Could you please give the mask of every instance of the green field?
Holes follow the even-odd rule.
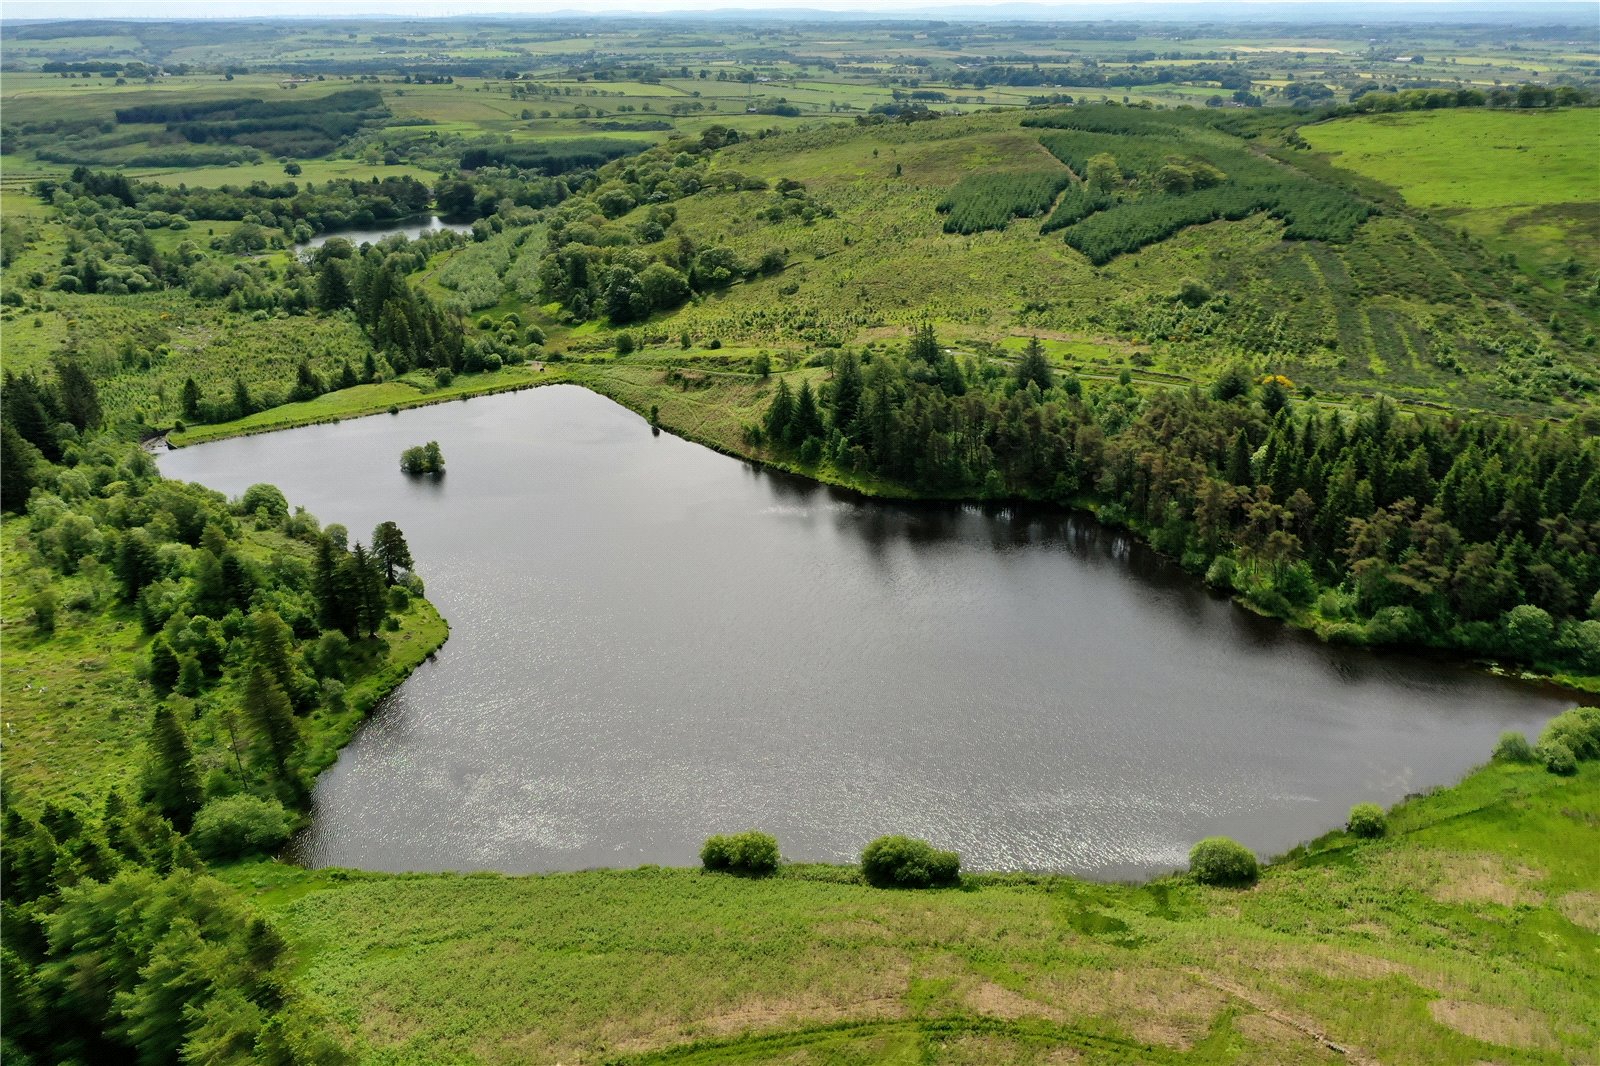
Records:
[[[1466,111],[1429,114],[1403,114],[1344,119],[1307,126],[1301,135],[1337,165],[1392,186],[1410,203],[1491,242],[1497,249],[1525,256],[1533,266],[1553,266],[1571,257],[1600,267],[1600,111],[1576,109],[1537,115]]]
[[[1600,777],[1592,765],[1574,780],[1498,765],[1394,812],[1389,840],[1365,845],[1337,833],[1275,866],[1252,891],[1211,890],[1169,878],[1133,888],[1052,877],[974,877],[958,891],[898,892],[865,888],[849,868],[796,866],[767,881],[665,869],[538,876],[385,876],[258,866],[230,870],[229,879],[253,893],[294,946],[295,986],[367,1063],[580,1061],[733,1063],[1337,1062],[1548,1063],[1593,1061],[1600,982]]]

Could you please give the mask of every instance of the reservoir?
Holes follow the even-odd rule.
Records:
[[[381,520],[403,528],[431,599],[453,626],[450,641],[377,710],[315,788],[313,825],[295,845],[301,862],[389,871],[482,869],[521,872],[693,863],[706,835],[755,827],[775,833],[788,859],[852,862],[868,839],[898,831],[960,851],[965,869],[1063,871],[1104,878],[1140,877],[1181,868],[1194,841],[1220,832],[1268,856],[1340,825],[1353,802],[1385,803],[1454,780],[1487,758],[1501,730],[1536,731],[1570,699],[1441,661],[1328,646],[1221,599],[1128,536],[1071,513],[875,501],[768,471],[650,428],[639,416],[587,390],[561,385],[202,445],[162,455],[162,472],[234,495],[261,481],[364,543]],[[399,452],[432,439],[440,442],[448,472],[436,481],[403,476]]]

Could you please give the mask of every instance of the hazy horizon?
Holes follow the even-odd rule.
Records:
[[[986,8],[1003,17],[1026,11],[1048,17],[1057,13],[1087,19],[1170,15],[1174,8],[1190,13],[1214,12],[1217,18],[1248,12],[1259,15],[1279,7],[1289,15],[1315,8],[1413,8],[1433,14],[1538,8],[1547,10],[1591,8],[1580,0],[1504,0],[1458,3],[1447,0],[1230,0],[1221,4],[1195,0],[1074,0],[1041,3],[988,0],[943,3],[920,0],[764,0],[557,0],[535,4],[524,0],[334,0],[251,0],[227,5],[222,14],[215,3],[204,0],[13,0],[5,8],[5,21],[89,19],[127,20],[289,18],[423,18],[646,14],[706,14],[761,11],[822,11],[868,17],[876,14],[936,17],[958,11],[965,17],[980,16]]]

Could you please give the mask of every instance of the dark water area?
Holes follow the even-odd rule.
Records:
[[[358,249],[363,243],[377,243],[390,236],[401,234],[413,240],[429,234],[447,230],[452,232],[467,233],[471,231],[470,223],[450,222],[433,215],[428,215],[392,222],[387,225],[369,228],[345,229],[322,233],[303,243],[294,245],[296,250],[303,253],[317,249],[331,239],[340,238],[347,240]]]
[[[1487,757],[1500,730],[1534,731],[1570,701],[1544,690],[1430,660],[1331,647],[1223,601],[1130,538],[1078,515],[878,502],[763,470],[663,433],[613,402],[573,386],[551,387],[198,446],[162,456],[163,472],[235,495],[263,480],[360,540],[383,519],[402,525],[434,602],[453,625],[450,642],[382,705],[316,786],[313,825],[296,845],[302,862],[392,871],[488,869],[521,872],[693,862],[706,835],[756,826],[777,834],[787,858],[850,861],[874,835],[904,831],[959,850],[968,869],[1047,869],[1104,877],[1137,877],[1181,867],[1194,840],[1222,832],[1270,855],[1339,825],[1353,802],[1388,802],[1455,779]],[[402,448],[437,439],[448,469],[439,481],[406,478],[397,465]]]

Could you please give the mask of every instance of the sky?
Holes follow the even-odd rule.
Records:
[[[7,18],[197,18],[281,16],[332,17],[351,15],[418,17],[459,16],[477,14],[548,14],[556,12],[657,11],[713,10],[718,8],[761,9],[804,8],[824,10],[936,14],[941,7],[976,8],[986,6],[985,0],[220,0],[7,0],[0,11]],[[1086,18],[1099,18],[1114,10],[1124,14],[1142,7],[1174,7],[1174,0],[1100,0],[1045,0],[1044,7],[1067,9]],[[1260,8],[1296,6],[1294,0],[1261,0]],[[1360,0],[1365,4],[1403,3],[1416,7],[1414,0]],[[1503,0],[1497,7],[1516,7],[1539,0]],[[1176,2],[1198,10],[1208,5],[1198,0]],[[1437,0],[1430,7],[1448,7],[1448,0]]]

